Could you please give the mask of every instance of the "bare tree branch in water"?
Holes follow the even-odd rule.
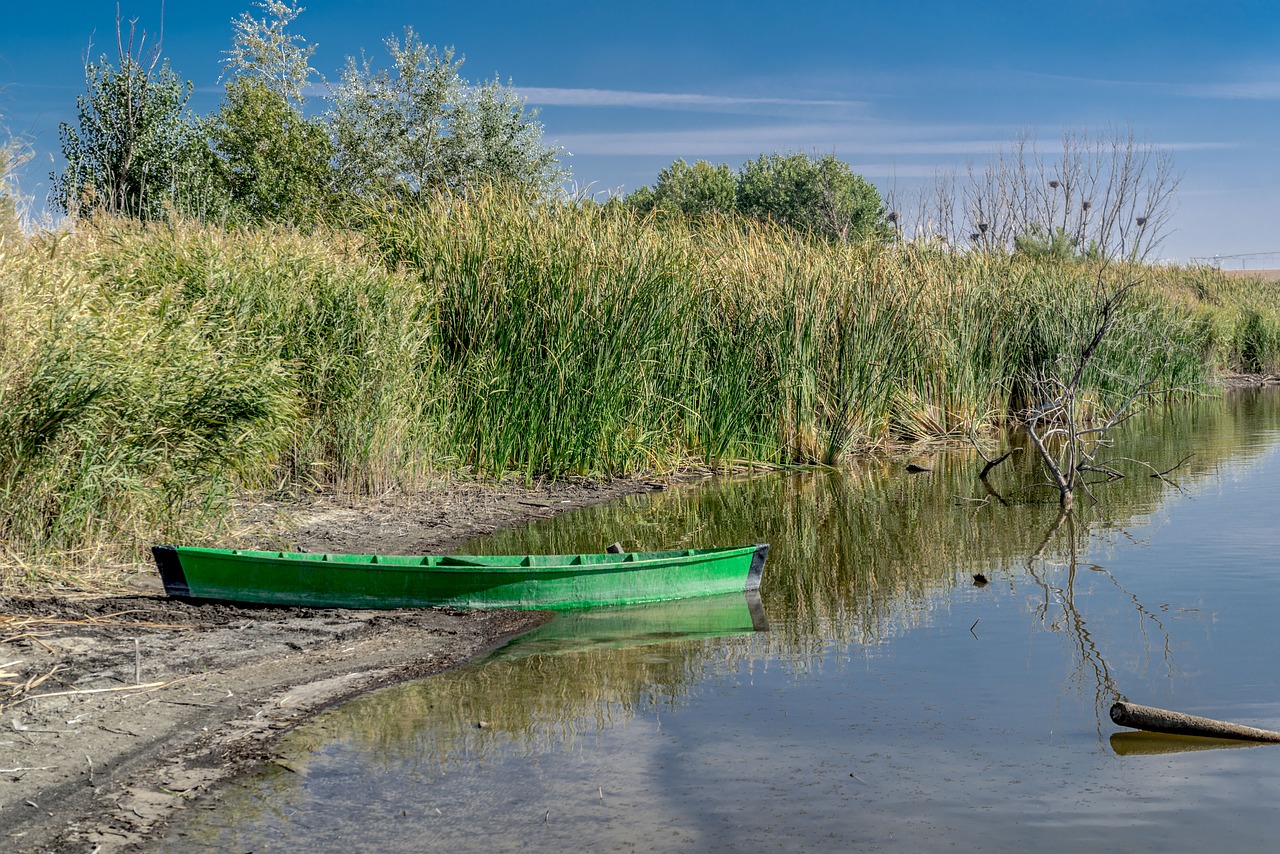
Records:
[[[1087,331],[1086,342],[1070,370],[1070,378],[1063,380],[1044,371],[1030,382],[1032,403],[1025,412],[1023,420],[1031,442],[1058,492],[1061,505],[1068,510],[1073,505],[1077,488],[1094,500],[1089,485],[1121,479],[1125,474],[1098,461],[1099,450],[1112,446],[1107,434],[1138,413],[1137,404],[1153,392],[1164,363],[1156,364],[1149,374],[1135,381],[1126,398],[1106,416],[1106,420],[1098,426],[1086,426],[1082,409],[1083,380],[1097,349],[1118,321],[1122,310],[1137,282],[1133,281],[1110,290],[1104,282],[1105,267],[1096,280],[1097,303]],[[1084,475],[1090,472],[1105,475],[1102,481],[1085,481]]]
[[[1070,635],[1075,656],[1077,680],[1081,685],[1091,682],[1094,688],[1095,712],[1100,733],[1106,710],[1115,700],[1125,698],[1117,686],[1114,674],[1102,648],[1095,640],[1084,614],[1076,604],[1076,586],[1079,569],[1082,565],[1107,577],[1115,588],[1128,598],[1138,616],[1137,625],[1146,653],[1150,657],[1152,645],[1147,626],[1153,626],[1161,639],[1162,657],[1171,675],[1174,667],[1170,635],[1158,617],[1143,605],[1136,595],[1125,588],[1106,567],[1079,562],[1074,512],[1067,508],[1060,508],[1058,515],[1036,550],[1027,560],[1027,572],[1043,592],[1043,601],[1036,611],[1037,618],[1048,631]],[[1061,585],[1053,584],[1041,569],[1045,565],[1044,555],[1055,535],[1065,527],[1067,539],[1066,577]],[[1060,610],[1060,615],[1050,616],[1054,609]]]

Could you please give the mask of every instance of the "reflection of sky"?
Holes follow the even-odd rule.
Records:
[[[873,647],[854,640],[816,639],[802,667],[777,640],[779,615],[771,613],[775,634],[752,636],[750,657],[708,641],[700,674],[674,704],[645,703],[597,728],[597,708],[584,708],[572,742],[493,735],[486,750],[436,766],[423,748],[459,726],[422,720],[417,753],[412,735],[394,752],[367,752],[348,739],[319,748],[294,786],[272,794],[280,812],[296,816],[250,825],[236,841],[263,851],[317,837],[354,836],[388,850],[413,850],[427,840],[441,850],[616,850],[631,842],[645,850],[969,850],[1020,851],[1139,850],[1227,852],[1273,850],[1280,841],[1273,805],[1280,799],[1280,769],[1273,748],[1119,757],[1109,746],[1108,694],[1100,694],[1096,669],[1104,669],[1129,700],[1280,730],[1273,624],[1280,607],[1273,519],[1280,493],[1280,450],[1271,446],[1239,449],[1252,466],[1229,462],[1127,529],[1107,531],[1106,543],[1077,564],[1073,581],[1061,554],[1039,563],[1034,576],[1005,571],[987,587],[939,588],[927,622],[882,633]],[[547,720],[547,732],[562,731],[566,722]],[[377,694],[358,703],[375,709]],[[175,841],[160,850],[185,850]]]

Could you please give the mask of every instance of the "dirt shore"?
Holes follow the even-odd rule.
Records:
[[[271,759],[275,737],[324,708],[375,687],[448,669],[544,622],[545,613],[432,609],[373,611],[195,605],[165,598],[155,572],[142,567],[127,591],[108,595],[66,594],[0,596],[0,848],[16,852],[70,851],[111,852],[139,850],[187,806],[239,774]],[[438,553],[480,534],[629,494],[665,488],[668,482],[624,480],[607,483],[580,481],[531,488],[450,482],[414,495],[352,502],[315,498],[300,503],[248,502],[239,506],[236,542],[312,551]]]

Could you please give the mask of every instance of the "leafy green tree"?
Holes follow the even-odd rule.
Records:
[[[702,159],[690,165],[680,158],[658,173],[657,180],[647,200],[645,196],[637,197],[636,204],[646,203],[649,207],[679,213],[691,217],[710,215],[728,215],[734,212],[738,181],[738,177],[728,164],[714,165]]]
[[[309,63],[315,47],[287,30],[303,9],[292,3],[268,0],[255,4],[266,13],[261,20],[246,12],[233,22],[234,36],[226,67],[229,74],[224,104],[206,124],[210,144],[217,157],[216,173],[232,217],[297,224],[315,221],[327,207],[332,183],[334,150],[325,123],[304,116],[305,90],[314,71]]]
[[[645,215],[656,208],[656,202],[655,193],[652,187],[644,185],[631,192],[619,204],[616,196],[610,199],[610,204],[614,204],[619,209],[628,209]]]
[[[300,109],[305,100],[305,91],[315,70],[309,65],[316,46],[307,42],[302,36],[288,32],[289,27],[306,8],[297,6],[296,0],[286,3],[281,0],[264,0],[253,3],[265,13],[260,20],[247,11],[232,22],[234,34],[232,48],[227,53],[226,69],[236,77],[258,77],[267,90],[281,97],[292,107]]]
[[[438,189],[463,190],[480,182],[500,182],[547,192],[567,175],[557,162],[557,149],[543,145],[541,127],[519,97],[495,81],[472,87],[458,72],[463,60],[455,60],[453,50],[438,52],[408,28],[403,42],[393,36],[385,42],[391,61],[390,68],[377,68],[365,57],[359,63],[350,56],[337,86],[333,87],[330,120],[341,187],[361,197],[387,193],[411,197]]]
[[[737,189],[737,207],[740,213],[830,239],[844,241],[885,240],[893,235],[883,202],[874,186],[852,171],[848,164],[829,154],[817,157],[801,154],[784,155],[776,153],[746,163],[741,171]]]
[[[86,92],[77,98],[78,123],[59,125],[62,153],[68,163],[64,171],[53,177],[52,201],[64,212],[102,212],[144,219],[160,218],[169,204],[184,213],[203,214],[209,200],[208,150],[186,105],[192,89],[190,82],[182,83],[166,62],[161,62],[158,47],[144,53],[145,34],[135,52],[132,26],[127,44],[121,37],[118,64],[113,66],[105,56],[85,67]]]
[[[231,80],[226,86],[226,98],[219,112],[210,119],[208,129],[210,144],[217,157],[216,176],[232,218],[300,224],[316,221],[327,208],[330,196],[333,150],[326,126],[305,116],[259,78],[245,76]]]

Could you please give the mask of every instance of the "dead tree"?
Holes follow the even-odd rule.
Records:
[[[1137,283],[1132,281],[1107,293],[1101,271],[1098,278],[1098,302],[1086,342],[1066,379],[1042,374],[1033,384],[1040,402],[1034,404],[1025,412],[1024,423],[1032,443],[1059,494],[1062,507],[1068,511],[1073,505],[1077,489],[1089,490],[1083,476],[1087,472],[1101,473],[1108,480],[1124,477],[1120,472],[1097,463],[1096,453],[1106,442],[1106,433],[1137,413],[1134,405],[1149,392],[1157,377],[1139,379],[1129,397],[1097,426],[1085,426],[1081,416],[1081,385],[1090,362],[1109,331],[1117,322],[1117,313]]]

